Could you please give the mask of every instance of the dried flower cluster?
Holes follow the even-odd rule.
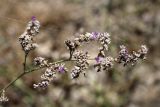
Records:
[[[41,57],[36,57],[34,60],[34,65],[41,67],[48,66],[48,62],[45,58]]]
[[[81,34],[73,40],[66,40],[65,43],[67,47],[70,51],[71,52],[73,53],[82,43],[86,42],[95,41],[99,41],[101,45],[101,48],[100,46],[98,56],[105,57],[105,51],[108,50],[108,44],[112,43],[111,42],[110,36],[107,32],[103,33],[94,32],[90,33],[86,32],[88,33],[82,34]]]
[[[62,74],[68,71],[66,67],[65,66],[64,62],[71,61],[75,61],[75,65],[74,66],[71,70],[71,78],[74,79],[79,77],[81,73],[85,74],[85,70],[88,68],[89,64],[89,60],[94,60],[97,62],[94,64],[94,68],[95,68],[97,72],[103,71],[107,71],[114,66],[114,62],[122,63],[125,66],[129,64],[134,65],[140,59],[145,59],[148,51],[147,47],[145,45],[141,45],[141,48],[137,51],[131,51],[133,52],[129,53],[128,49],[123,45],[120,46],[120,50],[118,56],[119,57],[114,58],[110,56],[106,56],[106,51],[108,51],[108,46],[111,42],[110,36],[107,32],[103,33],[96,32],[81,34],[72,40],[66,40],[65,43],[70,52],[70,56],[68,59],[51,63],[47,62],[49,61],[44,58],[40,57],[38,57],[34,59],[34,63],[37,67],[34,69],[26,71],[26,62],[27,56],[29,52],[37,47],[37,46],[36,42],[35,44],[33,38],[39,33],[40,23],[35,17],[32,17],[32,19],[28,24],[25,31],[24,32],[19,38],[20,43],[25,54],[24,67],[24,72],[18,77],[14,80],[8,84],[7,88],[5,87],[2,92],[0,97],[0,101],[8,101],[8,99],[5,95],[5,90],[10,86],[17,80],[24,75],[31,72],[32,71],[36,71],[38,67],[39,68],[45,68],[45,72],[41,75],[41,79],[39,83],[33,85],[34,88],[45,88],[55,79],[58,74]],[[99,50],[94,58],[89,59],[89,52],[84,52],[77,49],[82,45],[82,44],[92,42],[92,41],[96,41],[101,44],[100,45]]]
[[[82,51],[77,51],[73,54],[75,61],[76,59],[76,63],[74,67],[71,72],[71,77],[72,79],[77,78],[78,78],[81,72],[83,72],[88,68],[89,64],[87,61],[88,61],[88,56],[89,58],[88,52],[83,53]]]
[[[33,84],[34,88],[38,88],[39,87],[44,88],[48,86],[51,81],[55,78],[56,73],[53,67],[50,67],[46,69],[43,75],[41,75],[41,79],[42,81],[37,84]]]
[[[99,33],[99,37],[98,35],[99,39],[98,37],[99,42],[100,40],[101,46],[99,49],[98,57],[105,57],[105,51],[109,50],[108,49],[108,44],[112,43],[111,42],[110,35],[107,33]]]
[[[33,37],[39,33],[40,23],[35,17],[32,17],[32,19],[28,24],[25,31],[24,32],[19,38],[20,43],[22,47],[22,48],[27,55],[29,52],[37,47],[37,45],[35,42],[34,44]]]
[[[51,82],[53,81],[56,76],[57,73],[63,73],[67,71],[67,68],[64,67],[65,64],[48,63],[48,62],[45,58],[39,57],[38,57],[34,59],[34,64],[40,67],[47,67],[44,73],[44,74],[41,75],[41,82],[37,83],[38,84],[33,84],[33,87],[36,88],[40,87],[41,88],[46,88],[50,83]]]
[[[107,56],[109,57],[104,58],[102,57],[98,57],[94,58],[96,59],[96,64],[93,66],[96,68],[97,72],[104,71],[108,70],[113,67],[113,63],[114,61],[113,57]]]
[[[94,65],[95,68],[97,72],[103,71],[107,71],[114,66],[114,62],[123,63],[124,66],[130,63],[134,64],[140,59],[145,59],[148,49],[147,48],[145,45],[142,45],[140,49],[137,52],[133,51],[132,54],[129,54],[129,53],[125,46],[121,45],[120,48],[120,50],[118,58],[114,58],[110,56],[106,56],[106,51],[108,51],[108,46],[111,42],[110,35],[107,33],[100,33],[96,32],[88,33],[88,32],[84,34],[81,34],[74,39],[65,41],[65,45],[66,45],[70,52],[71,57],[68,59],[75,62],[75,64],[72,70],[71,71],[71,79],[74,79],[79,77],[81,73],[84,73],[85,75],[85,70],[87,69],[89,65],[88,61],[89,59],[90,61],[88,52],[83,52],[81,49],[81,51],[77,48],[80,46],[84,43],[88,43],[94,41],[98,41],[101,45],[97,54],[96,58],[91,60],[95,60],[96,62]],[[62,72],[66,71],[63,69],[66,69],[63,64],[58,64],[56,65],[51,63],[49,64],[44,58],[38,57],[34,59],[35,63],[35,64],[41,67],[44,66],[48,67],[47,68],[45,72],[41,77],[42,82],[35,84],[34,85],[35,88],[39,87],[43,87],[43,88],[49,85],[49,82],[53,80],[56,76],[57,70],[58,72]]]
[[[0,97],[0,102],[5,102],[9,101],[9,100],[5,94],[5,90],[3,90]]]
[[[120,46],[120,50],[118,58],[116,58],[116,61],[119,63],[123,63],[124,66],[126,66],[126,65],[131,63],[133,65],[140,59],[144,59],[147,57],[145,57],[148,51],[147,47],[145,45],[141,45],[141,48],[136,52],[134,51],[130,54],[127,49],[126,46],[122,45]]]

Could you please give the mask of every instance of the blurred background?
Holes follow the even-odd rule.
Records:
[[[114,57],[118,55],[119,45],[124,44],[131,50],[137,50],[141,44],[146,44],[149,49],[149,52],[146,60],[137,64],[134,67],[130,66],[125,68],[121,65],[117,65],[112,69],[107,72],[101,72],[97,73],[92,66],[86,73],[87,77],[80,76],[77,80],[70,80],[63,75],[55,80],[46,90],[37,90],[32,87],[33,83],[40,81],[40,76],[43,72],[43,70],[34,72],[25,76],[17,81],[14,86],[10,87],[6,93],[10,100],[9,102],[0,104],[0,107],[160,107],[160,31],[160,0],[0,0],[0,89],[1,89],[18,75],[22,72],[23,68],[22,64],[24,59],[24,54],[18,41],[18,37],[22,34],[28,22],[32,16],[36,16],[41,23],[41,27],[40,32],[36,38],[39,47],[30,54],[27,61],[28,65],[32,65],[33,57],[40,56],[45,57],[51,60],[57,60],[69,56],[68,52],[64,44],[64,40],[72,38],[78,33],[98,31],[96,32],[107,32],[111,35],[112,43],[110,46],[108,54]],[[83,50],[89,50],[91,57],[95,57],[97,53],[97,46],[93,47],[91,44]],[[74,63],[70,63],[66,65],[71,68]]]

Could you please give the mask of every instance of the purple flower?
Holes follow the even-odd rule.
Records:
[[[36,20],[36,17],[34,16],[32,16],[31,20],[34,21]]]
[[[58,70],[60,73],[64,73],[65,71],[65,70],[64,66],[59,66]]]
[[[96,39],[98,38],[99,34],[98,32],[92,32],[92,36],[91,39],[95,40]]]
[[[103,59],[102,57],[97,56],[95,59],[97,63],[101,63]]]

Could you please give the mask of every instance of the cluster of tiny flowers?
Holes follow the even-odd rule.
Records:
[[[3,90],[0,97],[0,102],[5,102],[9,101],[9,100],[5,94],[5,90]]]
[[[49,62],[45,59],[41,57],[38,57],[34,59],[35,66],[36,65],[40,67],[47,67],[44,73],[44,74],[41,75],[41,82],[37,83],[38,84],[33,84],[33,87],[36,88],[40,87],[41,88],[46,88],[56,76],[57,72],[62,73],[66,72],[67,70],[68,69],[64,67],[64,64],[59,64],[47,63]]]
[[[32,19],[28,24],[25,31],[24,32],[19,38],[20,43],[22,47],[22,48],[27,55],[30,51],[31,50],[35,49],[37,46],[37,45],[35,42],[34,44],[33,37],[39,33],[40,23],[35,17],[32,17]]]
[[[148,47],[147,49],[146,45],[141,45],[141,47],[138,51],[138,54],[137,54],[140,59],[146,59],[146,55],[148,52]]]
[[[144,59],[147,57],[145,57],[148,51],[148,49],[145,45],[141,45],[141,47],[137,52],[133,51],[130,55],[129,53],[126,47],[127,46],[121,45],[120,48],[120,50],[118,58],[116,58],[116,61],[119,63],[123,63],[124,67],[125,66],[130,63],[132,64],[130,65],[134,65],[139,59]]]
[[[41,82],[37,83],[38,84],[33,84],[33,87],[36,88],[40,87],[41,88],[46,88],[55,77],[56,75],[56,73],[53,67],[50,67],[46,69],[44,73],[44,74],[41,75]]]
[[[41,67],[48,66],[48,62],[45,58],[41,57],[36,57],[34,60],[34,65]]]
[[[76,61],[76,63],[74,67],[71,72],[71,77],[72,79],[77,78],[78,78],[81,72],[83,72],[88,68],[89,64],[87,61],[88,61],[88,56],[89,58],[88,52],[83,53],[82,51],[76,51],[73,55],[73,56]]]
[[[88,68],[89,64],[88,62],[89,58],[88,52],[79,51],[78,48],[80,46],[84,43],[95,41],[99,42],[101,45],[99,49],[99,51],[95,59],[96,60],[96,64],[95,62],[94,66],[97,72],[103,71],[107,71],[111,68],[113,67],[115,61],[119,63],[123,63],[124,66],[130,63],[134,64],[135,63],[139,60],[137,59],[145,59],[145,55],[146,55],[148,50],[146,46],[144,45],[142,45],[140,49],[136,52],[133,51],[132,54],[129,54],[128,51],[125,46],[121,45],[120,48],[120,50],[118,58],[114,58],[110,56],[106,57],[105,52],[106,51],[108,51],[108,46],[111,42],[110,35],[107,33],[100,33],[96,32],[88,33],[88,32],[84,34],[81,34],[74,39],[72,40],[67,40],[66,39],[65,44],[70,51],[71,52],[70,55],[71,55],[69,59],[75,61],[75,65],[71,71],[71,78],[74,79],[79,77],[81,73],[85,73],[84,71]],[[48,63],[49,62],[45,59],[41,57],[38,57],[34,59],[34,63],[36,66],[43,67],[47,67],[44,73],[44,74],[41,75],[41,82],[38,83],[33,85],[35,89],[39,87],[42,88],[46,88],[50,83],[56,77],[57,73],[63,73],[67,71],[67,68],[65,68],[64,64]]]
[[[101,57],[97,57],[95,58],[96,62],[97,63],[93,66],[95,67],[97,72],[103,71],[107,71],[111,68],[113,67],[114,58],[113,58],[109,56],[105,58]]]
[[[110,35],[107,33],[100,33],[99,36],[99,38],[98,38],[101,44],[101,48],[100,46],[98,56],[105,57],[105,51],[109,50],[108,49],[108,46],[111,42]]]
[[[108,44],[112,43],[111,42],[110,35],[107,33],[100,33],[96,32],[88,33],[88,32],[84,34],[81,34],[73,40],[66,40],[65,43],[68,49],[72,52],[74,52],[82,43],[86,42],[95,41],[99,41],[101,45],[101,47],[100,47],[98,56],[103,56],[104,58],[105,54],[104,54],[107,49],[108,51]]]
[[[114,58],[110,56],[106,56],[106,51],[108,51],[108,46],[111,42],[110,36],[107,32],[103,33],[96,32],[88,33],[88,32],[84,34],[81,34],[73,39],[74,40],[66,40],[65,43],[70,52],[70,56],[68,59],[51,63],[49,63],[49,61],[42,57],[36,57],[34,60],[34,64],[36,67],[30,71],[34,71],[40,69],[45,69],[44,73],[41,75],[40,80],[38,83],[33,84],[34,89],[35,88],[41,88],[43,89],[49,86],[54,79],[59,75],[57,74],[62,74],[68,71],[64,64],[61,62],[71,61],[75,61],[75,64],[70,73],[71,79],[75,79],[79,77],[81,73],[85,74],[85,70],[87,69],[89,65],[88,61],[90,60],[88,52],[79,51],[78,48],[79,47],[85,43],[91,42],[93,41],[97,41],[102,46],[100,46],[95,59],[96,63],[94,64],[94,68],[95,68],[97,72],[103,71],[107,71],[114,66],[114,62],[122,63],[125,66],[129,64],[133,65],[138,62],[139,59],[146,59],[146,54],[148,53],[148,49],[145,45],[141,45],[141,48],[137,51],[131,51],[133,52],[129,53],[128,49],[123,45],[120,46],[120,50],[118,56],[119,57]],[[25,52],[24,71],[23,75],[20,76],[22,77],[26,72],[26,59],[29,52],[37,47],[37,45],[33,40],[35,36],[39,33],[40,23],[35,17],[32,17],[32,19],[28,24],[23,34],[19,37],[19,41],[24,52]],[[8,99],[5,94],[5,90],[17,80],[21,77],[17,77],[13,82],[9,83],[9,84],[2,92],[0,98],[0,102],[4,102],[8,101]]]

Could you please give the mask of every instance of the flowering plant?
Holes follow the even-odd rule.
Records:
[[[129,64],[133,65],[137,63],[138,60],[142,59],[142,60],[146,58],[146,55],[148,51],[147,47],[145,45],[141,45],[140,49],[138,51],[134,51],[130,53],[126,47],[126,46],[122,45],[120,46],[120,50],[118,55],[119,56],[114,58],[111,56],[107,56],[106,53],[108,50],[109,45],[111,41],[109,33],[105,32],[105,33],[96,32],[81,34],[77,37],[72,40],[66,40],[65,43],[66,46],[69,51],[70,55],[68,59],[61,60],[54,62],[50,62],[46,59],[41,57],[36,57],[33,62],[36,67],[31,69],[27,69],[26,66],[28,54],[38,46],[34,41],[34,37],[39,33],[40,23],[35,17],[32,17],[31,22],[30,20],[23,34],[19,37],[19,41],[23,51],[24,51],[25,57],[24,55],[23,71],[16,79],[12,81],[1,90],[1,94],[0,101],[8,101],[8,99],[5,95],[6,90],[12,85],[19,79],[25,75],[34,71],[41,70],[39,69],[45,68],[45,69],[44,73],[40,76],[41,80],[37,83],[32,85],[35,88],[46,88],[54,79],[58,75],[60,75],[64,73],[70,73],[70,78],[74,79],[78,78],[81,74],[86,74],[85,72],[90,65],[88,60],[95,60],[95,64],[93,65],[97,72],[103,71],[107,71],[113,67],[115,62],[116,63],[123,64],[123,66],[127,66]],[[83,44],[92,42],[96,41],[101,44],[100,45],[98,52],[98,53],[94,58],[90,58],[89,52],[83,52],[85,51],[79,49],[79,47]],[[69,71],[65,65],[67,61],[72,61],[76,62],[72,69],[71,72],[67,72]]]

